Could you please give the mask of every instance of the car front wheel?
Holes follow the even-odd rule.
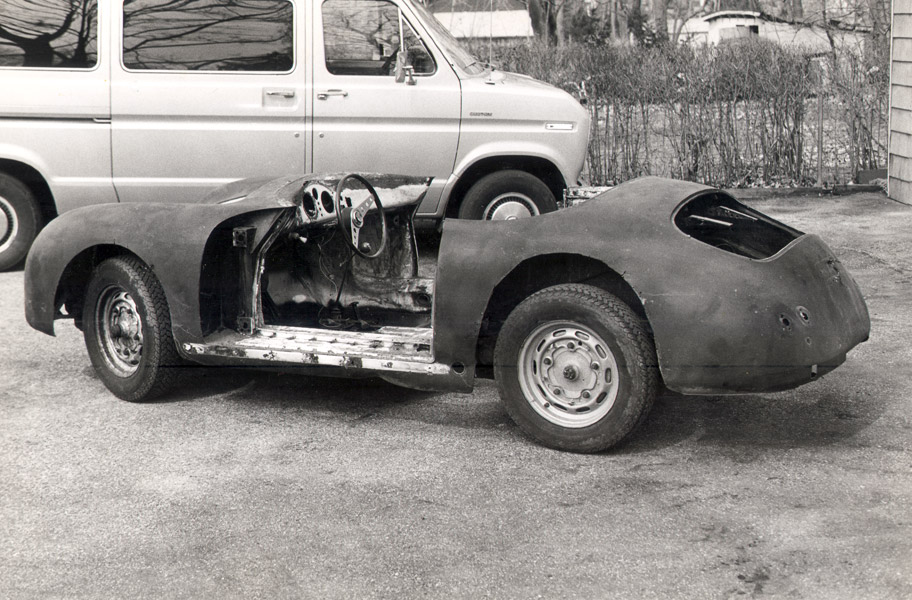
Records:
[[[508,317],[499,335],[495,351],[495,376],[506,411],[525,433],[547,446],[574,452],[595,452],[607,449],[621,442],[643,421],[653,402],[658,385],[657,363],[653,342],[641,319],[623,302],[608,292],[589,285],[565,284],[547,288],[534,294],[518,305]]]
[[[115,257],[102,262],[95,270],[88,286],[83,312],[84,336],[87,349],[95,371],[110,391],[120,398],[132,402],[139,402],[151,399],[163,393],[174,384],[181,360],[175,348],[171,330],[170,316],[164,292],[155,276],[145,264],[133,257]]]
[[[485,220],[509,220],[534,216],[556,210],[557,206],[553,193],[543,182],[531,174],[516,170],[503,170],[488,175],[482,178],[469,189],[459,208],[458,217],[462,219]]]

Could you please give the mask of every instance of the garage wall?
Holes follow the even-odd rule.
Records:
[[[912,205],[912,0],[893,0],[893,14],[891,56],[891,89],[889,163],[889,194],[892,198]]]

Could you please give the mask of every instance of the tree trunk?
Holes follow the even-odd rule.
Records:
[[[657,40],[664,41],[668,39],[667,14],[667,0],[652,0],[652,8],[653,24]]]

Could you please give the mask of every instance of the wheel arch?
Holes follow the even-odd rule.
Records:
[[[38,202],[42,220],[42,226],[58,215],[55,199],[46,178],[36,169],[27,163],[9,159],[0,159],[0,172],[4,173],[21,181],[34,195]]]
[[[120,256],[134,257],[142,263],[147,264],[143,259],[125,247],[113,244],[98,244],[85,249],[72,258],[61,273],[55,293],[54,308],[64,306],[66,314],[72,317],[77,328],[82,329],[82,312],[85,295],[93,270],[101,263],[108,259]]]
[[[486,367],[493,364],[493,352],[497,337],[505,320],[519,303],[533,293],[551,286],[568,283],[582,283],[594,286],[613,294],[630,307],[643,321],[651,335],[649,323],[642,301],[634,289],[618,272],[599,260],[588,256],[570,253],[555,253],[528,258],[517,265],[494,288],[486,306],[476,346],[476,355],[479,366]]]
[[[458,214],[460,205],[469,189],[482,178],[494,172],[505,170],[516,170],[525,172],[536,177],[546,184],[554,196],[556,201],[560,199],[567,184],[558,166],[548,159],[543,157],[524,155],[510,155],[508,156],[493,156],[480,159],[467,168],[458,179],[449,194],[445,214],[446,218],[455,218]]]

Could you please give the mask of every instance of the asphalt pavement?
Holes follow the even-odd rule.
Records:
[[[872,315],[872,339],[851,352],[845,364],[819,381],[789,392],[740,396],[662,396],[632,442],[605,454],[577,455],[548,450],[526,439],[503,413],[493,384],[483,380],[471,395],[419,393],[376,381],[351,381],[218,369],[203,370],[182,389],[154,404],[131,404],[116,400],[93,374],[79,330],[58,321],[56,338],[32,331],[23,318],[22,272],[0,273],[0,598],[707,598],[764,597],[842,599],[912,597],[912,209],[874,193],[750,200],[753,205],[802,230],[822,235],[859,282]]]

